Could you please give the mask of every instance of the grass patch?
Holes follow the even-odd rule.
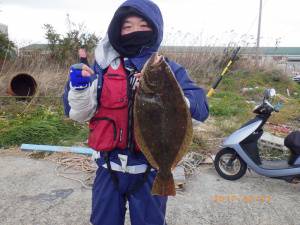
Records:
[[[65,118],[61,107],[53,108],[49,107],[40,106],[35,108],[24,114],[14,113],[3,111],[0,113],[1,117],[0,122],[0,147],[6,147],[20,145],[23,143],[38,144],[47,144],[51,145],[62,144],[69,144],[79,142],[86,140],[88,130],[86,125],[79,124]]]
[[[262,92],[260,91],[269,88],[275,88],[278,93],[285,95],[288,88],[292,95],[296,98],[300,95],[300,85],[293,81],[288,77],[284,74],[279,71],[275,70],[270,71],[258,72],[254,73],[246,72],[239,72],[229,75],[225,76],[220,86],[220,90],[233,92],[237,93],[241,93],[242,88],[254,88],[259,87],[256,91],[255,95],[261,96]],[[249,93],[248,97],[254,97],[253,91]]]
[[[283,124],[291,124],[295,122],[298,123],[300,122],[300,99],[291,99],[286,102],[283,103],[283,107],[281,109],[279,113],[274,113],[271,118],[270,121],[270,122],[274,123]]]
[[[223,91],[216,94],[211,98],[209,99],[209,103],[212,117],[213,116],[222,117],[230,117],[234,116],[243,117],[248,114],[249,110],[251,109],[251,105],[247,103],[246,99],[242,96],[237,94],[237,93],[227,91]]]

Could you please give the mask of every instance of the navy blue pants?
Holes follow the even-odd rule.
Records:
[[[99,166],[97,171],[92,193],[92,206],[91,223],[94,225],[122,225],[124,224],[126,209],[126,199],[127,201],[126,193],[130,192],[135,186],[138,183],[143,179],[143,174],[131,174],[119,172],[114,172],[118,178],[119,184],[117,188],[116,185],[113,181],[108,169],[101,167],[105,163],[102,158],[96,162]],[[131,225],[165,225],[165,217],[167,197],[155,196],[151,194],[152,185],[157,171],[152,171],[148,174],[147,179],[137,191],[129,195],[128,197]],[[129,154],[129,158],[128,165],[133,165],[138,162],[141,164],[146,161],[144,157],[140,152],[138,157],[134,156],[134,160],[127,151],[121,153]],[[118,151],[115,151],[112,157],[113,161],[117,161],[116,158]]]

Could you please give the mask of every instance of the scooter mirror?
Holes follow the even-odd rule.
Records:
[[[267,99],[273,98],[276,94],[276,90],[273,88],[269,89],[266,89],[264,93],[264,97]]]

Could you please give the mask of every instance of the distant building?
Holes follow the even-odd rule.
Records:
[[[6,35],[8,35],[8,26],[4,24],[1,24],[0,22],[0,33],[2,33]]]
[[[51,53],[49,49],[47,44],[33,44],[26,46],[19,49],[19,55],[22,56],[32,56],[37,54],[40,55],[49,55]]]
[[[261,47],[259,53],[259,59],[264,61],[265,62],[270,62],[275,64],[278,68],[282,69],[288,73],[296,73],[300,72],[300,47]],[[246,57],[251,58],[255,61],[256,55],[256,48],[245,48],[244,51],[243,56]]]
[[[266,63],[272,63],[285,71],[289,73],[293,73],[300,72],[300,47],[259,47],[259,61]],[[218,53],[222,54],[226,48],[226,47],[211,46],[207,47],[208,46],[162,46],[161,49],[164,52],[168,53],[185,54],[190,53],[211,52]],[[256,47],[242,47],[239,53],[239,58],[242,60],[247,60],[249,59],[255,61],[256,57]]]

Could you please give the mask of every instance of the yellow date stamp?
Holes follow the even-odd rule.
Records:
[[[212,196],[212,201],[219,203],[232,202],[237,202],[252,203],[256,202],[263,203],[270,203],[272,198],[270,195],[247,195],[229,194],[223,194],[225,195],[219,194],[217,194]]]

